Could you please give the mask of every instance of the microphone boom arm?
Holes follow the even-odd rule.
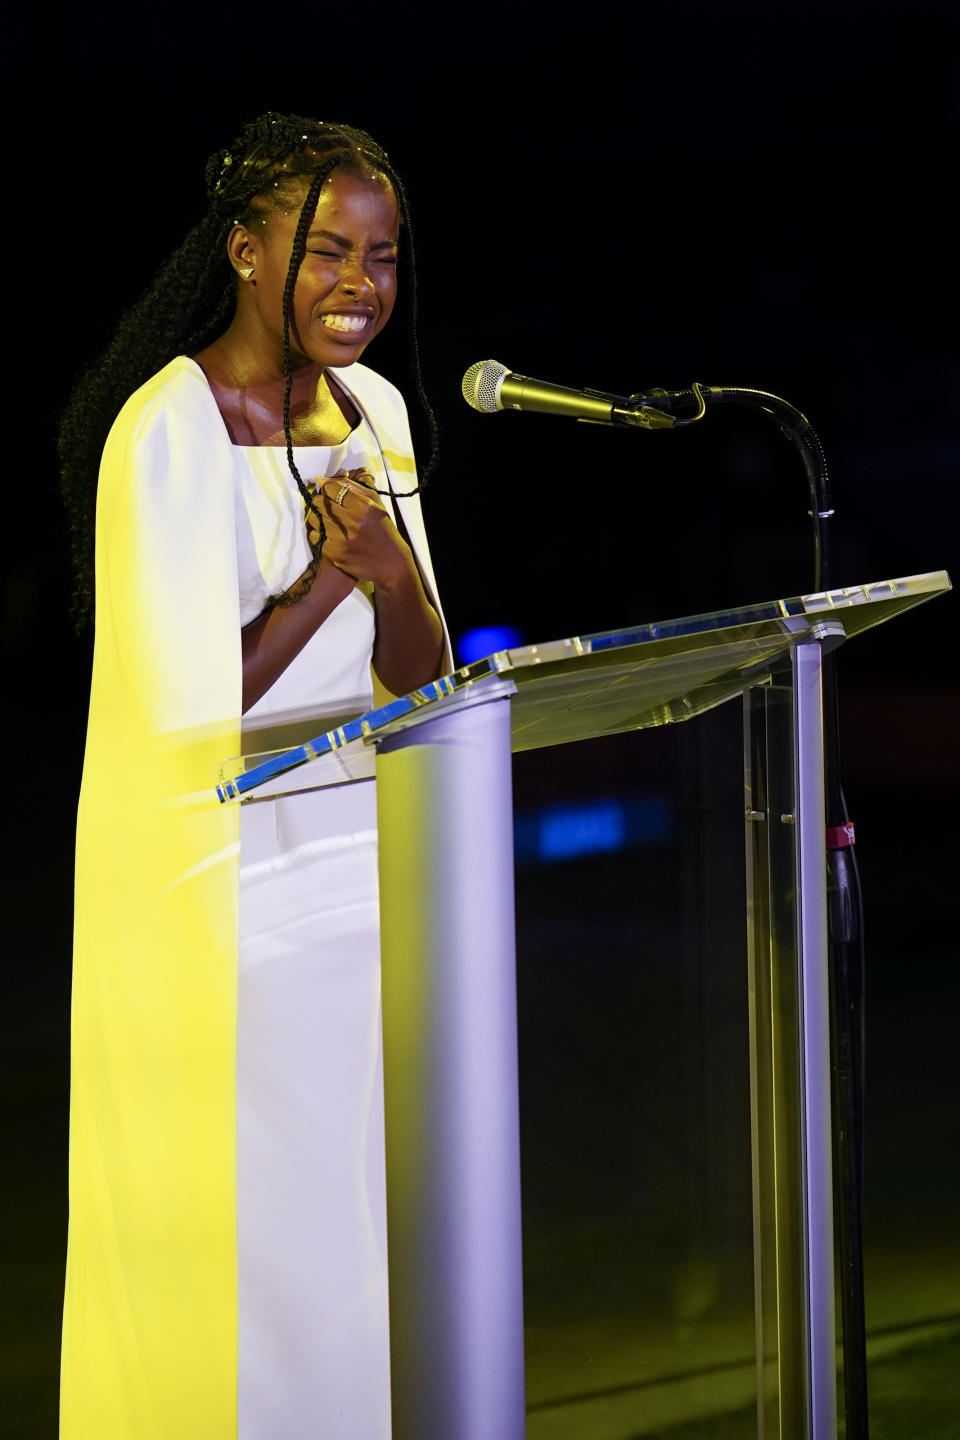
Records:
[[[776,422],[784,435],[796,446],[802,460],[808,483],[814,543],[814,589],[819,592],[829,587],[829,560],[827,522],[834,514],[830,496],[830,481],[824,449],[817,433],[805,416],[794,405],[771,393],[743,387],[713,387],[694,382],[689,389],[674,391],[653,389],[630,396],[627,401],[628,410],[635,418],[625,422],[647,429],[681,428],[703,419],[709,404],[732,403],[761,411]],[[695,406],[695,414],[681,418],[673,414],[673,408]]]

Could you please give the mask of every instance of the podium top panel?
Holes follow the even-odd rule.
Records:
[[[643,624],[497,652],[392,702],[350,720],[316,717],[310,724],[315,736],[291,747],[223,761],[217,791],[221,800],[264,799],[369,777],[374,773],[376,742],[447,709],[512,691],[511,724],[513,750],[523,750],[686,720],[768,679],[796,644],[818,639],[830,648],[952,588],[947,573],[937,572],[756,604],[736,609]]]

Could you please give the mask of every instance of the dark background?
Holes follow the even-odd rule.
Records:
[[[812,588],[804,479],[794,452],[764,417],[717,410],[691,432],[653,435],[607,431],[534,416],[477,417],[458,395],[463,370],[488,355],[545,380],[624,391],[701,382],[765,387],[795,402],[820,430],[830,462],[835,500],[833,584],[846,585],[956,566],[960,453],[956,424],[958,22],[952,5],[891,10],[727,7],[724,13],[688,6],[582,12],[566,23],[544,8],[495,13],[330,9],[224,14],[213,22],[167,8],[118,28],[90,13],[35,22],[16,49],[18,70],[5,96],[5,295],[12,322],[2,364],[8,435],[3,613],[6,739],[4,1086],[6,1296],[4,1372],[19,1395],[20,1434],[51,1434],[64,1237],[72,825],[82,754],[90,643],[71,633],[65,532],[56,490],[54,428],[71,383],[203,207],[203,160],[263,108],[358,122],[384,143],[408,183],[416,226],[425,378],[442,427],[442,464],[424,501],[442,598],[454,636],[477,624],[512,623],[531,641],[799,593]],[[840,654],[845,768],[867,894],[870,1032],[868,1236],[933,1237],[956,1206],[956,1077],[951,1055],[957,981],[955,846],[960,708],[956,602],[948,596],[864,637]],[[561,789],[559,761],[517,772],[518,804],[532,806]],[[571,886],[561,867],[520,892],[545,909]],[[399,346],[386,334],[368,358],[399,379]],[[937,1314],[960,1312],[957,1293],[930,1302]]]

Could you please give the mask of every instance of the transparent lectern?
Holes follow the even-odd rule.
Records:
[[[747,859],[747,978],[749,997],[758,1434],[829,1440],[837,1434],[829,1030],[821,657],[825,650],[951,588],[940,572],[499,652],[290,750],[224,762],[218,794],[224,801],[267,802],[271,797],[377,776],[394,1440],[519,1440],[525,1429],[511,785],[510,750],[524,750],[682,721],[741,696],[744,709],[744,804]]]

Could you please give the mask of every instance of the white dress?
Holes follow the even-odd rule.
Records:
[[[243,807],[241,820],[237,1081],[239,1440],[303,1440],[306,1436],[378,1439],[391,1435],[378,917],[375,781],[366,781]],[[277,721],[360,713],[374,704],[370,667],[375,630],[372,600],[357,586],[244,719],[244,750],[259,749],[257,731]],[[291,586],[309,563],[301,502],[283,449],[236,447],[238,567],[242,625],[261,613],[268,598]],[[296,464],[304,480],[363,466],[387,489],[375,437],[363,420],[342,446],[297,448]]]

